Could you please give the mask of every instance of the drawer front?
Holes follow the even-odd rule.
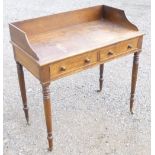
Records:
[[[97,52],[90,52],[92,53],[88,53],[80,55],[73,57],[51,64],[50,69],[51,79],[56,78],[58,76],[59,76],[75,71],[85,67],[88,67],[96,63],[97,61]]]
[[[130,53],[137,49],[138,49],[138,38],[134,38],[134,39],[127,40],[122,42],[111,45],[104,48],[100,50],[100,61],[111,59],[120,55],[120,56],[122,55],[126,55],[124,54]]]

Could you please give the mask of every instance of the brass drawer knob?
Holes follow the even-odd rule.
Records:
[[[62,71],[66,71],[66,67],[65,66],[61,66],[60,69]]]
[[[127,47],[127,49],[132,49],[133,47],[130,43]]]
[[[114,54],[113,51],[109,51],[107,54],[109,55],[107,56],[110,56]]]
[[[85,61],[85,63],[90,63],[90,59],[88,58],[86,58]]]

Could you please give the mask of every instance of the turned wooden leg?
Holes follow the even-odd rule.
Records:
[[[47,150],[52,151],[53,147],[53,143],[52,128],[52,121],[51,106],[50,95],[50,91],[49,87],[50,83],[45,83],[47,84],[42,84],[43,95],[44,109],[46,123],[47,129],[47,137],[49,145],[49,149]]]
[[[25,85],[24,74],[22,65],[20,63],[16,62],[17,66],[17,70],[19,82],[20,90],[23,104],[23,108],[25,115],[26,120],[29,125],[29,116],[28,112],[27,99]]]
[[[101,92],[102,91],[103,83],[103,74],[104,68],[104,64],[101,64],[100,67],[100,72],[99,85],[99,90],[96,92]]]
[[[131,86],[131,90],[130,105],[130,111],[132,115],[133,113],[133,106],[135,94],[136,85],[137,77],[138,70],[139,60],[139,52],[135,52],[137,53],[134,53],[133,63],[132,74]]]

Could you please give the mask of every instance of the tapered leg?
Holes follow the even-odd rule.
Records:
[[[27,99],[25,85],[24,74],[22,65],[20,63],[16,62],[17,66],[17,71],[18,75],[19,83],[21,94],[23,104],[23,108],[25,115],[26,120],[29,125],[29,116],[28,112]]]
[[[133,106],[135,94],[136,85],[137,77],[138,70],[139,60],[139,52],[135,52],[137,53],[134,53],[133,63],[132,74],[131,86],[131,90],[130,105],[130,111],[132,115],[133,113]]]
[[[53,147],[53,143],[52,128],[52,119],[51,108],[50,93],[49,87],[50,83],[45,83],[47,84],[42,84],[43,95],[44,109],[46,123],[47,129],[47,137],[49,145],[49,149],[47,150],[52,151]]]
[[[102,91],[103,83],[103,74],[104,68],[104,64],[101,64],[100,67],[100,72],[99,85],[99,90],[96,92],[101,92]]]

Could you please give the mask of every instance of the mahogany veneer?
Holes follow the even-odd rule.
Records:
[[[102,90],[103,80],[103,75],[104,63],[111,60],[130,54],[134,53],[131,87],[130,110],[133,114],[133,106],[135,91],[138,68],[139,53],[141,52],[143,34],[138,29],[138,28],[127,19],[123,10],[122,10],[102,5],[68,12],[51,15],[28,20],[21,21],[9,24],[11,38],[11,42],[13,46],[14,56],[17,63],[19,82],[26,120],[29,121],[25,84],[24,79],[23,66],[33,74],[40,82],[42,86],[44,107],[49,146],[49,150],[52,150],[53,146],[52,127],[52,120],[50,96],[49,86],[51,81],[55,80],[85,69],[90,68],[96,65],[100,65],[99,92]]]

